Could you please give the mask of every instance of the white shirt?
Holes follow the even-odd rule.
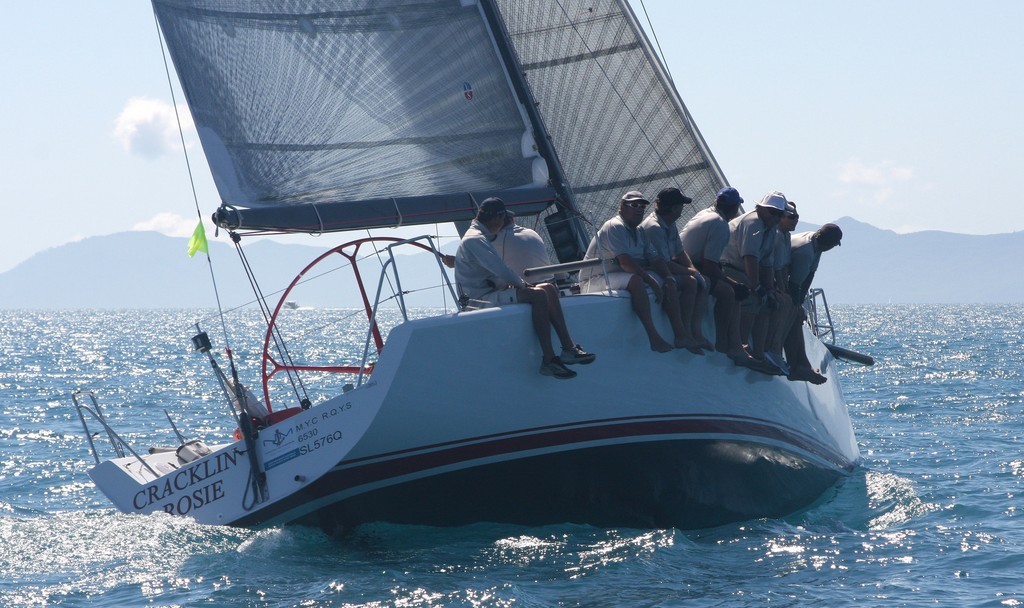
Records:
[[[463,237],[455,257],[455,278],[462,294],[470,298],[478,298],[493,291],[505,289],[509,287],[525,287],[524,280],[504,262],[492,244],[495,237],[480,221],[474,220]]]
[[[550,265],[550,259],[544,241],[536,231],[512,223],[500,230],[493,244],[499,255],[510,268],[519,276],[523,276],[525,269]],[[554,276],[550,273],[545,275],[530,276],[530,283],[537,283],[551,280]]]

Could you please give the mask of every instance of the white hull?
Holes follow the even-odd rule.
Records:
[[[138,473],[140,465],[133,457],[100,464],[90,473],[100,488],[125,512],[172,511],[205,523],[260,526],[299,521],[340,528],[375,520],[435,524],[499,521],[533,524],[569,521],[599,525],[701,527],[756,517],[781,516],[808,505],[856,465],[860,455],[829,351],[807,332],[808,355],[830,380],[820,387],[734,366],[723,354],[697,356],[682,350],[653,354],[627,300],[596,295],[562,298],[573,338],[598,355],[593,365],[575,367],[579,377],[564,382],[538,374],[541,356],[526,306],[494,308],[408,322],[393,329],[368,383],[262,431],[256,441],[261,464],[267,469],[269,499],[253,507],[244,444],[236,442],[153,482]],[[173,459],[173,454],[146,457]]]

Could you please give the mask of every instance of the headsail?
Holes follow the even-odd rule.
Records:
[[[614,214],[623,191],[638,189],[653,197],[662,187],[675,186],[699,203],[710,203],[726,180],[699,133],[661,63],[657,59],[626,0],[594,0],[583,3],[560,0],[495,0],[515,51],[574,194],[575,207],[596,227]]]

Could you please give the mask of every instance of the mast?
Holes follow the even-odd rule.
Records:
[[[478,0],[510,80],[530,122],[540,154],[547,163],[551,184],[559,198],[558,204],[568,211],[558,221],[547,223],[549,237],[560,262],[570,262],[582,259],[588,245],[587,232],[581,221],[575,198],[538,109],[538,103],[532,94],[500,13],[492,0]],[[551,230],[554,224],[562,224],[557,230]]]

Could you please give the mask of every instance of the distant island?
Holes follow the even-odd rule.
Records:
[[[831,304],[878,303],[1024,303],[1024,283],[999,268],[1024,256],[1024,232],[977,236],[934,231],[899,234],[844,217],[836,221],[845,232],[842,246],[824,255],[815,286],[823,288]],[[187,257],[185,238],[173,238],[154,232],[125,232],[73,242],[38,253],[0,276],[0,309],[49,309],[214,308],[216,303],[205,256]],[[266,294],[283,289],[304,266],[323,252],[321,248],[259,240],[245,249]],[[242,305],[254,299],[233,248],[221,242],[210,242],[210,251],[222,301],[228,307]],[[305,289],[297,302],[303,306],[362,306],[357,292],[334,284]],[[408,256],[403,273],[438,273],[434,257],[426,253]],[[797,232],[817,227],[801,225]],[[376,276],[367,288],[376,289]]]

